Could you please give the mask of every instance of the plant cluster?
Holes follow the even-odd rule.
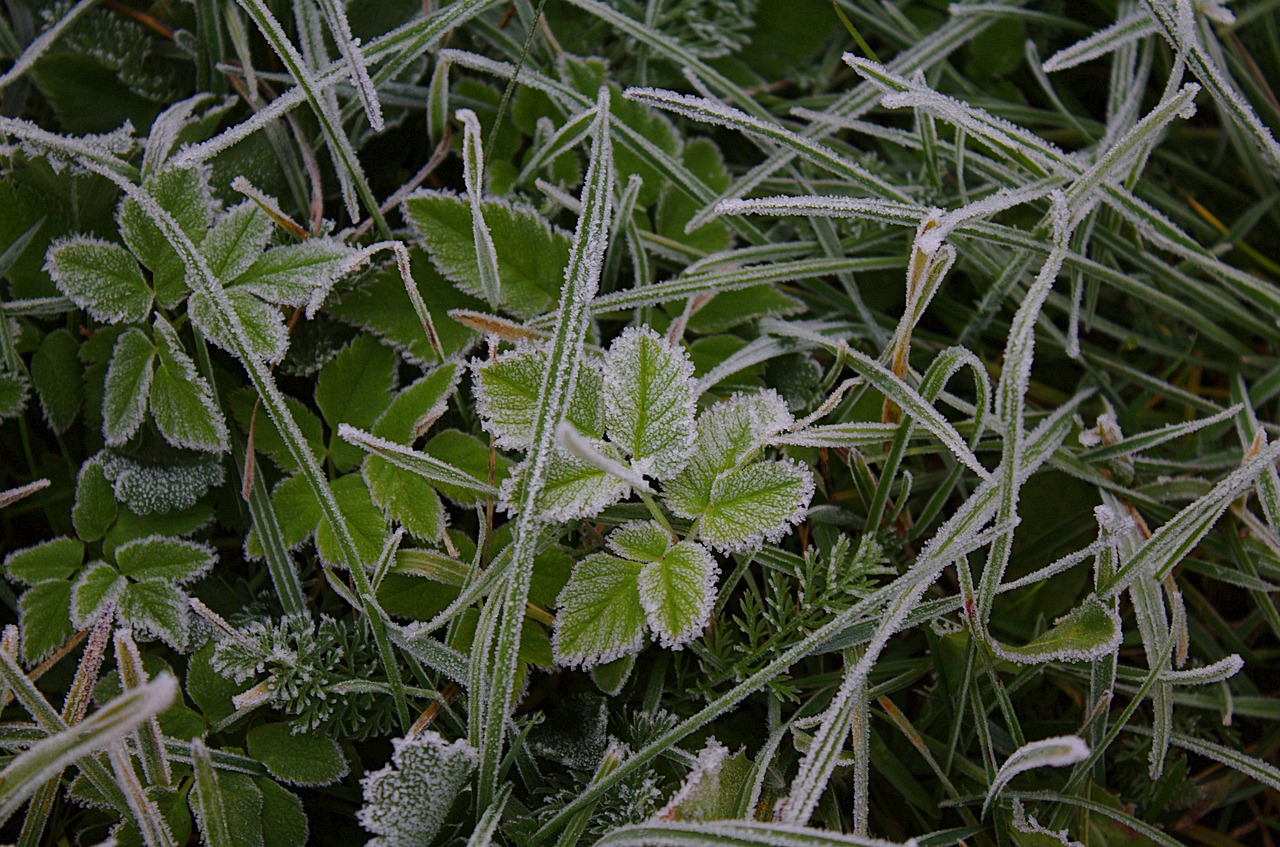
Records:
[[[1280,592],[1280,266],[1265,247],[1280,240],[1279,1],[1100,0],[1094,4],[840,0],[454,0],[450,2],[9,0],[0,37],[0,555],[0,843],[276,847],[322,844],[613,847],[1154,844],[1269,845],[1278,836]]]

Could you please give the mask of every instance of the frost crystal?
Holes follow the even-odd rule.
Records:
[[[367,842],[370,847],[419,847],[432,843],[442,828],[453,805],[478,763],[478,756],[474,748],[461,739],[448,743],[436,732],[428,730],[416,736],[393,739],[392,763],[377,771],[367,773],[361,781],[365,805],[356,813],[359,823],[376,837]]]

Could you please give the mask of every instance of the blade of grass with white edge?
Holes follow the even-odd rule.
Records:
[[[319,7],[340,54],[348,63],[351,82],[356,91],[373,131],[381,131],[385,125],[376,90],[370,78],[363,54],[359,50],[359,40],[353,37],[343,4],[335,0],[318,0]]]
[[[1256,113],[1205,49],[1193,20],[1184,26],[1179,8],[1167,0],[1141,0],[1143,6],[1158,27],[1161,34],[1178,55],[1184,56],[1190,70],[1209,91],[1222,111],[1250,137],[1267,158],[1273,172],[1280,172],[1280,145]]]
[[[555,442],[556,428],[565,413],[576,382],[589,316],[588,308],[599,287],[609,229],[614,180],[609,114],[609,89],[602,86],[598,95],[589,166],[581,197],[582,208],[565,273],[557,321],[550,347],[532,431],[530,459],[523,489],[513,544],[514,573],[506,587],[501,618],[495,634],[493,661],[488,671],[488,713],[481,741],[477,807],[486,808],[497,794],[498,774],[507,723],[516,698],[517,649],[532,575],[533,556],[542,523],[535,509]],[[488,645],[481,645],[480,654],[489,655]]]
[[[138,828],[142,842],[148,847],[177,847],[167,821],[152,797],[148,795],[134,767],[131,757],[121,742],[117,742],[107,747],[107,756],[118,784],[129,802],[135,824]]]
[[[300,54],[263,0],[236,0],[254,21],[262,34],[281,60],[310,104],[323,132],[335,166],[349,181],[384,238],[390,239],[391,233],[361,168],[356,153],[343,129],[338,115],[331,110],[325,98],[324,91]],[[352,220],[359,220],[359,210],[354,197],[346,197],[347,212]]]
[[[1151,535],[1133,557],[1123,564],[1110,579],[1098,586],[1098,595],[1105,599],[1119,594],[1130,585],[1139,573],[1150,573],[1160,578],[1172,570],[1204,537],[1232,503],[1255,484],[1260,475],[1280,458],[1280,442],[1259,451],[1247,459],[1241,466],[1219,482],[1208,492],[1182,509]]]
[[[623,94],[626,98],[703,122],[738,130],[792,150],[799,156],[870,191],[875,196],[905,201],[909,198],[902,191],[827,147],[788,130],[772,120],[765,120],[710,99],[659,89],[632,87]]]
[[[207,847],[232,847],[236,842],[232,836],[231,825],[226,803],[208,748],[202,739],[192,739],[190,749],[195,781],[195,811],[201,834]]]
[[[167,708],[173,701],[178,689],[175,677],[165,673],[152,682],[113,699],[95,713],[71,728],[65,725],[12,760],[0,774],[0,821],[6,821],[44,782],[70,765],[80,762],[90,755],[122,739],[150,718]],[[5,654],[6,666],[11,661]]]
[[[380,83],[415,59],[448,30],[469,20],[489,7],[499,4],[500,0],[456,0],[430,15],[413,21],[373,41],[360,50],[366,62],[374,62],[392,56],[391,60],[374,74],[374,83]],[[243,122],[205,141],[186,148],[176,156],[174,162],[179,166],[187,166],[208,160],[267,126],[312,97],[316,93],[349,78],[350,70],[346,59],[340,59],[313,77],[313,88],[309,91],[298,85],[284,92]]]
[[[1230,419],[1245,408],[1242,404],[1237,403],[1229,408],[1210,416],[1182,423],[1169,424],[1162,428],[1126,437],[1116,443],[1097,446],[1084,451],[1078,456],[1083,462],[1096,463],[1120,457],[1130,457],[1172,440],[1177,439]]]
[[[874,838],[775,822],[729,820],[701,822],[687,822],[659,820],[623,826],[613,830],[595,842],[593,847],[909,847],[916,843],[912,839],[905,844]]]
[[[497,496],[498,490],[454,466],[413,449],[373,435],[343,422],[339,426],[337,435],[346,441],[386,460],[396,466],[412,472],[431,482],[456,486],[488,495]]]
[[[138,729],[135,737],[139,759],[143,766],[143,773],[150,785],[169,786],[173,777],[163,747],[161,730],[157,720],[151,716]],[[148,676],[143,666],[142,658],[130,630],[122,628],[116,631],[113,641],[122,688],[127,691],[141,688],[148,684]]]
[[[64,30],[72,24],[84,13],[97,4],[98,0],[80,0],[65,13],[58,21],[32,40],[18,57],[12,66],[0,75],[0,92],[34,65],[62,34]]]
[[[464,166],[464,180],[471,210],[473,231],[481,288],[491,308],[498,309],[501,297],[501,283],[495,246],[491,234],[483,216],[484,182],[483,170],[485,159],[482,148],[480,122],[473,110],[460,108],[456,113],[456,117],[464,126],[463,156]]]
[[[1243,448],[1247,451],[1266,448],[1269,442],[1266,432],[1258,420],[1247,385],[1238,373],[1232,383],[1232,398],[1237,404],[1236,426]],[[1273,464],[1263,470],[1257,482],[1257,493],[1264,517],[1274,533],[1280,536],[1280,475]]]
[[[1275,790],[1280,790],[1280,768],[1262,760],[1226,746],[1174,731],[1169,739],[1173,745],[1218,762],[1242,774]],[[1151,735],[1151,729],[1139,726],[1128,726],[1127,731],[1140,735]]]
[[[285,402],[266,363],[254,354],[245,329],[227,297],[222,284],[210,270],[201,253],[175,220],[151,195],[105,165],[83,158],[81,162],[88,170],[108,178],[138,203],[143,212],[158,228],[183,261],[189,283],[214,305],[213,316],[221,336],[230,340],[236,356],[245,368],[269,415],[320,504],[322,513],[332,529],[345,561],[359,563],[361,559],[348,526],[325,475]],[[409,716],[404,692],[394,654],[386,633],[385,622],[362,564],[350,568],[358,597],[367,617],[394,695],[400,720],[408,727]]]
[[[865,378],[873,387],[892,400],[907,414],[913,417],[917,424],[931,433],[963,464],[984,480],[992,480],[992,473],[985,468],[953,425],[914,389],[878,362],[858,351],[850,349],[845,353],[851,367]]]
[[[1059,736],[1031,742],[1021,747],[1012,754],[1000,768],[990,786],[983,804],[982,814],[984,818],[991,803],[1006,785],[1018,774],[1041,767],[1065,767],[1086,759],[1090,753],[1090,749],[1083,739],[1076,736]]]
[[[1123,16],[1113,24],[1068,47],[1061,49],[1044,61],[1041,68],[1047,73],[1065,70],[1110,54],[1125,46],[1158,32],[1158,26],[1148,13],[1136,11]]]

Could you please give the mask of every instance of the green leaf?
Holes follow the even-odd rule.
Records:
[[[249,268],[264,250],[272,231],[272,221],[256,202],[248,199],[224,214],[202,240],[200,250],[213,274],[225,285]]]
[[[547,367],[548,355],[545,348],[513,350],[486,362],[473,361],[473,383],[477,408],[483,418],[486,431],[495,436],[498,446],[509,448],[528,448],[543,377]],[[566,417],[583,434],[597,438],[604,436],[603,381],[599,372],[585,361],[580,368]]]
[[[389,399],[395,386],[397,358],[393,351],[368,334],[358,336],[321,369],[317,378],[315,393],[316,403],[331,430],[330,453],[338,470],[350,470],[363,459],[364,451],[339,439],[335,434],[340,423],[345,423],[367,431],[388,406]]]
[[[607,540],[608,547],[618,555],[640,562],[653,562],[661,560],[674,543],[669,532],[654,521],[633,521],[619,527],[610,534]]]
[[[428,541],[438,541],[446,525],[446,517],[443,505],[432,483],[412,471],[392,464],[381,456],[370,454],[366,460],[362,470],[362,474],[374,502],[385,511],[388,517],[398,522],[417,538]]]
[[[78,536],[85,541],[95,541],[101,539],[116,520],[118,508],[111,483],[105,476],[102,462],[95,458],[83,463],[78,475],[72,514],[72,522]]]
[[[476,480],[484,482],[488,479],[491,451],[489,445],[472,436],[458,430],[450,429],[438,432],[422,446],[422,453],[457,468]],[[439,482],[435,486],[439,493],[456,503],[466,505],[484,502],[485,497],[472,486],[465,487]],[[513,463],[503,455],[495,452],[493,456],[493,481],[495,486],[501,486],[510,474]]]
[[[478,205],[492,237],[501,281],[501,303],[506,310],[520,317],[532,317],[551,309],[557,301],[570,251],[570,239],[567,234],[551,226],[534,209],[502,200],[486,200]],[[423,191],[410,196],[404,203],[405,216],[414,224],[434,264],[441,274],[469,294],[483,298],[484,292],[478,265],[471,206],[467,201],[447,191]]]
[[[115,550],[115,559],[120,572],[134,580],[160,580],[180,585],[195,579],[207,572],[216,563],[216,554],[212,548],[204,544],[175,538],[152,537],[135,540],[121,545]]]
[[[231,394],[229,403],[232,414],[243,431],[248,432],[251,420],[253,421],[254,445],[257,451],[266,454],[285,471],[296,471],[298,466],[271,418],[263,408],[257,408],[256,417],[254,412],[257,393],[249,388]],[[325,453],[322,421],[309,408],[295,398],[285,396],[285,404],[316,459],[322,458]]]
[[[185,279],[185,265],[156,225],[132,198],[124,198],[117,211],[121,235],[137,259],[152,271],[157,302],[167,309],[178,302],[188,289]],[[211,222],[212,208],[207,172],[199,168],[183,168],[171,167],[156,174],[144,184],[144,188],[164,210],[174,217],[180,229],[196,244],[201,243]]]
[[[72,623],[78,629],[87,627],[97,618],[106,604],[116,601],[124,590],[128,582],[112,566],[104,562],[95,562],[90,565],[75,582],[71,595],[70,613]]]
[[[226,452],[229,448],[226,424],[207,381],[197,371],[194,363],[183,348],[176,333],[167,321],[157,317],[154,325],[159,365],[152,380],[150,391],[151,408],[157,427],[168,442],[176,446],[211,452]]]
[[[99,239],[78,237],[51,248],[45,268],[63,294],[98,320],[107,323],[143,322],[151,310],[152,294],[134,257],[122,247]]]
[[[715,583],[719,570],[714,558],[708,550],[697,542],[683,541],[673,547],[658,560],[645,564],[639,575],[639,598],[649,625],[664,647],[678,649],[701,633],[707,626],[715,599]]]
[[[992,801],[1015,776],[1029,770],[1042,767],[1065,767],[1087,759],[1091,751],[1087,744],[1078,736],[1058,736],[1027,743],[1015,750],[1000,768],[991,782],[983,806],[984,816]]]
[[[664,499],[675,512],[685,517],[694,518],[706,510],[711,500],[713,485],[719,476],[747,461],[775,434],[790,425],[793,419],[785,403],[775,392],[765,391],[756,394],[742,395],[708,408],[699,418],[694,448],[683,471],[664,485]]]
[[[697,761],[677,792],[656,816],[659,820],[676,821],[706,821],[731,820],[739,817],[738,810],[743,793],[750,793],[753,765],[743,750],[730,756],[728,749],[712,738],[698,755]]]
[[[60,329],[46,335],[32,359],[31,376],[43,410],[45,419],[56,434],[61,434],[67,431],[74,422],[83,401],[82,368],[79,358],[79,346],[70,332],[65,329]]]
[[[283,318],[278,308],[267,303],[251,292],[238,288],[229,288],[225,294],[236,315],[240,318],[251,351],[270,363],[277,363],[284,357],[288,344],[288,337]],[[223,349],[234,353],[236,348],[231,338],[224,333],[225,323],[215,319],[215,308],[205,293],[197,291],[192,293],[188,299],[188,314],[194,324],[201,329],[208,339]]]
[[[992,641],[992,649],[1001,658],[1021,664],[1040,664],[1052,661],[1077,662],[1094,660],[1114,652],[1118,648],[1122,635],[1120,622],[1114,613],[1103,603],[1091,597],[1058,621],[1055,626],[1040,635],[1024,646],[1012,647]]]
[[[726,551],[742,551],[756,546],[765,540],[776,542],[796,524],[803,520],[814,491],[813,475],[809,468],[797,462],[771,461],[755,463],[724,473],[712,483],[708,505],[697,516],[700,537],[718,549]]]
[[[609,440],[631,456],[633,465],[639,472],[666,480],[680,471],[692,447],[695,434],[695,392],[692,379],[693,365],[684,349],[672,345],[648,327],[628,327],[611,345],[605,358],[604,375],[605,427]]]
[[[363,563],[368,564],[376,560],[385,542],[387,531],[385,519],[381,510],[374,502],[365,481],[357,474],[348,474],[332,482],[333,494],[348,524],[358,552]],[[345,566],[352,566],[344,555],[327,521],[321,520],[316,528],[316,549],[324,561]]]
[[[32,586],[49,580],[66,580],[79,569],[83,561],[85,546],[81,541],[65,537],[50,540],[37,545],[12,552],[5,558],[4,565],[7,578]]]
[[[259,724],[248,733],[247,742],[249,755],[261,762],[275,778],[292,785],[317,787],[331,784],[346,776],[348,765],[337,742],[328,736],[316,733],[292,734],[288,723]]]
[[[766,284],[753,286],[716,296],[693,314],[688,323],[688,332],[700,335],[714,335],[762,317],[775,317],[788,316],[804,310],[804,303],[796,298],[778,291],[773,285]]]
[[[449,813],[478,763],[476,751],[462,739],[447,744],[436,731],[427,730],[409,738],[393,739],[391,762],[381,769],[367,774],[362,782],[364,805],[357,813],[357,819],[366,830],[379,837],[372,841],[382,847],[416,847],[433,843],[448,818]]]
[[[391,403],[373,425],[372,434],[402,444],[408,444],[424,433],[419,431],[425,422],[438,417],[442,414],[450,396],[456,388],[462,369],[458,363],[451,362],[440,366],[397,393]]]
[[[69,617],[72,586],[71,582],[61,579],[52,579],[35,585],[24,592],[19,600],[19,618],[23,658],[29,664],[38,663],[73,636],[77,632]]]
[[[642,565],[605,554],[596,553],[579,562],[559,598],[553,640],[556,663],[563,666],[588,668],[613,661],[623,656],[639,652],[644,643],[645,612],[641,604],[639,582]]]
[[[262,796],[262,830],[265,847],[306,847],[309,833],[309,822],[301,802],[297,796],[269,778],[259,777],[253,781]]]
[[[601,692],[608,696],[615,696],[619,694],[633,671],[636,659],[634,655],[627,655],[610,662],[597,665],[591,668],[592,678]]]
[[[303,243],[272,248],[261,255],[231,283],[232,289],[251,292],[271,303],[296,307],[306,306],[329,291],[352,254],[352,250],[339,240],[330,238],[312,238]]]
[[[148,336],[141,329],[131,328],[117,340],[106,376],[102,409],[103,419],[103,435],[108,445],[118,446],[131,438],[143,422],[152,383],[156,350]]]
[[[293,549],[301,545],[316,529],[322,519],[322,510],[304,474],[295,474],[277,484],[271,493],[271,501],[282,535],[283,542],[287,548]],[[246,543],[249,554],[261,558],[261,549],[256,546],[255,535],[251,535]]]
[[[28,382],[25,376],[19,373],[7,371],[0,367],[0,420],[16,417],[23,412],[26,406],[28,386]]]
[[[186,646],[189,627],[188,597],[183,591],[166,582],[155,579],[141,582],[129,582],[119,597],[118,616],[129,623],[138,634],[160,639],[175,650],[182,651]]]
[[[190,797],[190,802],[200,828],[204,844],[208,847],[235,847],[239,843],[232,836],[232,813],[231,805],[223,790],[220,777],[214,768],[211,753],[201,738],[191,740],[191,753],[195,784],[195,790]],[[249,828],[257,819],[256,813],[246,817],[236,817],[237,829],[243,830]]]
[[[594,465],[567,452],[558,446],[554,446],[547,458],[543,485],[535,500],[536,512],[543,520],[564,521],[593,516],[623,498],[630,489],[627,483],[619,480]],[[530,459],[518,465],[502,487],[502,499],[506,508],[513,511],[523,499],[524,482]],[[616,460],[620,458],[616,450],[605,444],[601,444],[602,452]]]
[[[659,199],[656,215],[656,233],[709,254],[726,249],[730,246],[731,230],[722,220],[714,219],[686,234],[685,227],[701,209],[702,204],[663,179],[667,186]],[[686,143],[681,153],[683,164],[710,188],[718,193],[729,187],[730,181],[722,155],[714,143],[704,138],[695,138]]]

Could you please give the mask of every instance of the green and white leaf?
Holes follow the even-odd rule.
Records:
[[[668,480],[682,469],[694,442],[696,401],[693,379],[693,364],[686,351],[669,343],[648,327],[628,327],[611,345],[605,357],[604,369],[605,429],[611,442],[620,447],[631,457],[633,467],[641,474]]]
[[[1075,662],[1092,661],[1113,653],[1118,649],[1123,635],[1120,620],[1107,605],[1091,598],[1055,623],[1053,627],[1023,646],[1013,647],[991,640],[990,645],[998,657],[1020,664],[1040,664],[1052,661]]]
[[[561,666],[589,668],[638,652],[644,644],[645,612],[640,600],[640,564],[597,552],[578,563],[558,599],[558,611],[552,640],[556,663]]]
[[[158,365],[152,378],[149,395],[153,418],[162,435],[174,446],[219,453],[229,450],[228,433],[225,421],[207,381],[197,372],[195,364],[184,349],[175,331],[167,321],[158,316],[154,324]]]
[[[639,598],[649,625],[663,647],[677,650],[703,632],[709,622],[716,595],[715,587],[719,569],[714,558],[708,550],[697,542],[682,541],[664,553],[660,559],[646,563],[639,574]]]
[[[178,585],[183,585],[204,575],[214,566],[217,557],[214,549],[202,543],[157,535],[133,540],[119,546],[115,552],[115,560],[120,572],[134,581],[158,580]]]
[[[313,787],[329,785],[343,778],[350,768],[337,742],[331,737],[315,732],[300,734],[293,733],[287,723],[265,723],[253,728],[247,736],[248,754],[264,765],[273,777],[287,784]]]
[[[1030,770],[1043,767],[1066,767],[1087,759],[1091,751],[1085,741],[1077,736],[1059,736],[1030,742],[1018,748],[1004,763],[997,772],[988,790],[983,807],[984,816],[992,801],[1015,776]]]
[[[499,447],[517,449],[529,447],[539,395],[548,360],[545,346],[510,351],[488,361],[472,360],[472,381],[477,409],[482,416],[485,430],[494,436]],[[587,360],[580,367],[565,418],[584,434],[597,438],[604,436],[604,413],[603,382],[600,372]]]
[[[120,246],[98,239],[81,236],[54,245],[50,250],[45,268],[63,294],[79,307],[89,312],[95,319],[108,323],[134,323],[143,321],[151,310],[152,294],[133,255]]]
[[[813,474],[808,467],[798,462],[769,461],[754,463],[723,473],[712,483],[707,504],[698,513],[684,515],[698,519],[699,537],[720,551],[740,551],[754,548],[764,541],[776,542],[805,518],[814,490]]]
[[[367,843],[373,847],[418,847],[432,843],[442,829],[455,802],[477,765],[478,757],[475,749],[461,739],[448,743],[435,731],[427,730],[412,737],[393,739],[391,762],[380,770],[367,773],[361,781],[364,803],[356,817],[363,828],[375,836]]]
[[[127,586],[127,580],[110,565],[99,561],[91,564],[76,580],[71,592],[70,618],[76,629],[82,629],[92,624],[108,604],[116,602]]]
[[[631,490],[631,486],[593,463],[572,454],[557,444],[545,459],[543,484],[534,501],[536,514],[543,521],[565,521],[594,516],[609,506],[625,498]],[[520,509],[525,497],[524,493],[530,460],[526,459],[516,467],[501,488],[502,506],[513,513]],[[598,447],[607,456],[617,461],[622,459],[610,445],[599,443]]]
[[[144,419],[154,375],[154,361],[157,350],[144,331],[131,327],[117,339],[105,380],[102,412],[104,438],[108,446],[118,446],[129,440],[137,431]]]

